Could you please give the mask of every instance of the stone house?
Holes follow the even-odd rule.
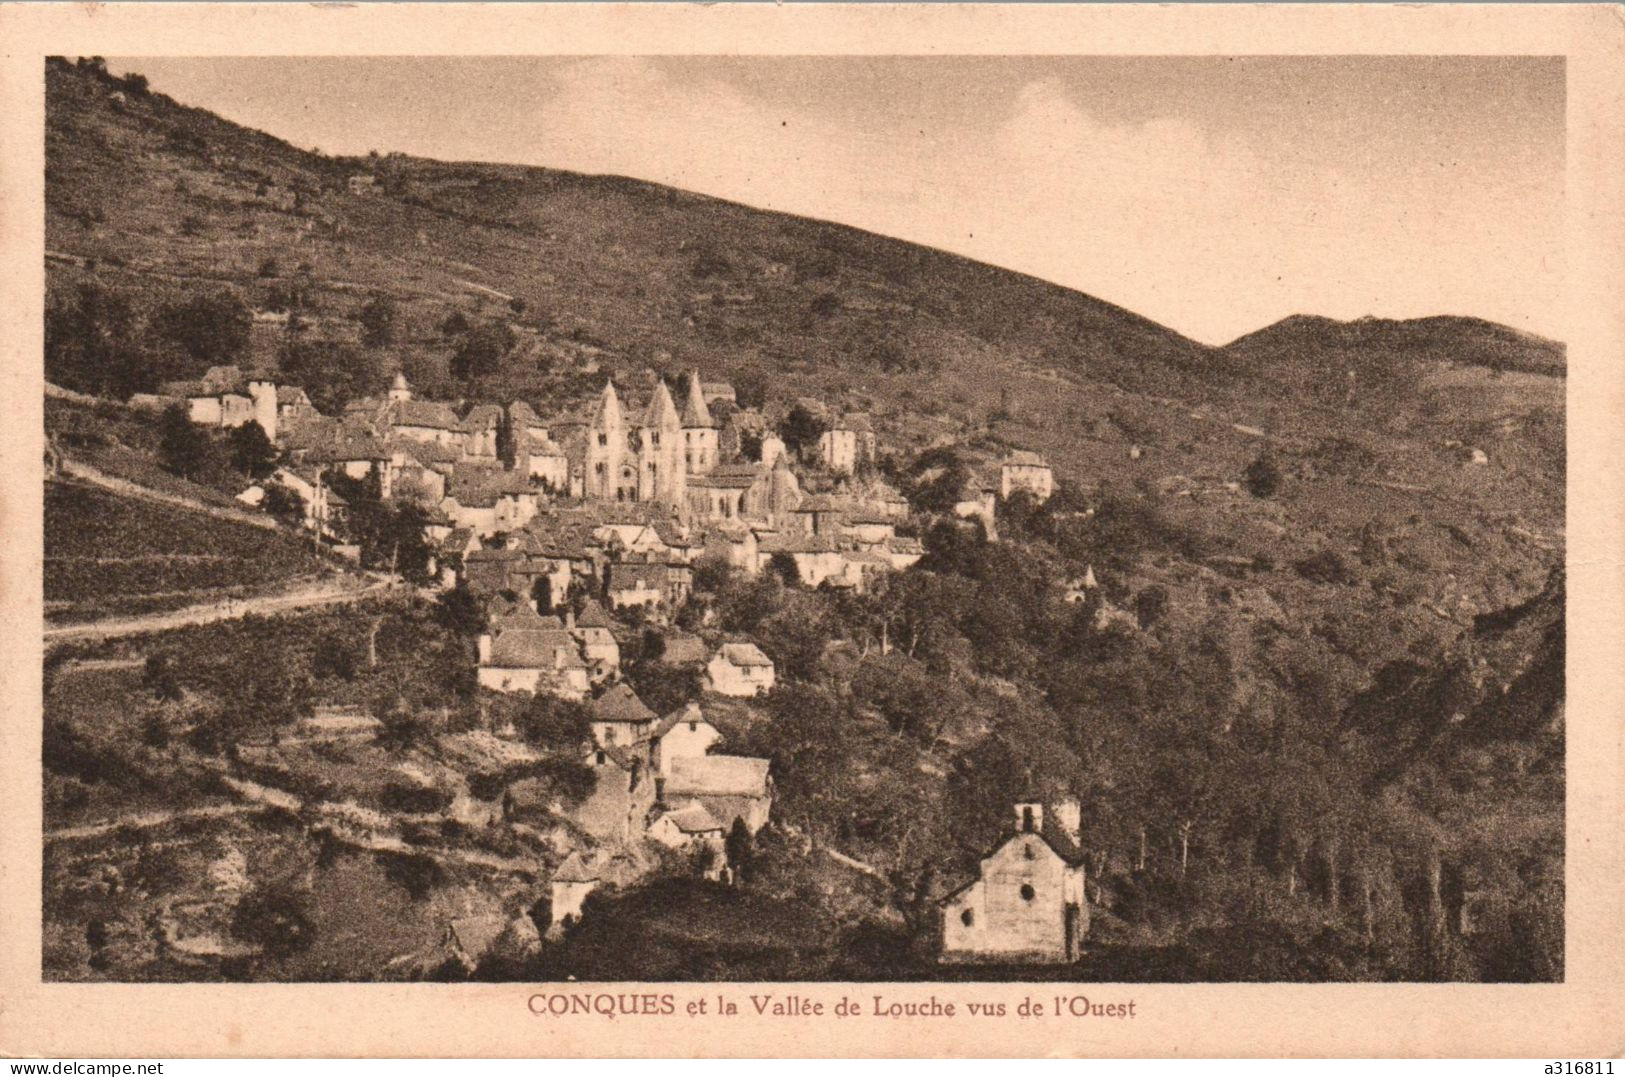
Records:
[[[819,458],[826,469],[833,473],[850,475],[856,470],[858,455],[858,440],[856,431],[844,428],[844,424],[838,423],[821,433],[818,442]]]
[[[600,849],[572,852],[553,874],[550,883],[550,912],[547,936],[553,939],[579,920],[584,900],[598,888],[625,885],[635,881],[643,869],[629,852]]]
[[[576,642],[555,618],[543,618],[522,604],[513,614],[495,620],[478,639],[479,666],[477,675],[479,686],[502,692],[547,692],[568,699],[582,699],[589,689],[589,671],[579,652]]]
[[[676,757],[671,760],[670,772],[657,779],[659,786],[658,798],[664,803],[677,804],[692,800],[700,802],[727,832],[736,819],[742,820],[751,834],[757,832],[770,818],[773,794],[769,759],[722,755]]]
[[[587,599],[579,615],[568,613],[566,617],[566,628],[581,646],[583,656],[591,669],[594,680],[603,680],[620,669],[620,650],[613,632],[613,623],[608,614],[596,600]]]
[[[1015,831],[980,861],[977,877],[942,900],[941,961],[950,962],[1062,963],[1078,960],[1089,925],[1083,858],[1078,848],[1079,808],[1075,799],[1058,802],[1047,827],[1042,803],[1026,802],[1015,804]]]
[[[591,703],[591,728],[596,743],[599,747],[634,750],[647,757],[649,738],[658,718],[637,696],[628,684],[622,682],[612,686]]]
[[[699,801],[689,801],[677,808],[660,811],[648,829],[648,837],[672,849],[690,849],[701,845],[710,846],[720,854],[723,850],[725,836],[723,827]]]
[[[838,584],[846,574],[847,568],[846,556],[833,539],[821,536],[790,534],[761,539],[759,543],[759,555],[763,569],[768,567],[774,555],[781,553],[788,555],[794,563],[799,583],[814,590],[827,581]]]
[[[763,694],[774,688],[776,672],[773,662],[753,642],[723,644],[706,665],[705,684],[707,690],[723,695],[735,697],[749,697]]]
[[[606,595],[612,608],[623,609],[635,606],[654,607],[665,601],[668,587],[668,572],[665,563],[641,561],[622,561],[608,565]]]
[[[653,728],[650,734],[653,762],[657,773],[662,777],[669,777],[675,760],[681,758],[695,758],[704,756],[722,739],[719,731],[706,719],[696,703],[691,702],[662,718]]]
[[[1027,490],[1041,503],[1047,501],[1054,491],[1054,481],[1052,469],[1041,455],[1030,451],[1019,450],[1011,452],[1000,464],[999,493],[1000,499],[1007,499],[1018,489]]]
[[[210,367],[197,382],[168,383],[164,388],[164,395],[185,398],[189,420],[196,424],[219,428],[234,428],[257,421],[268,437],[275,442],[278,435],[281,412],[279,406],[279,390],[273,379],[261,377],[250,377],[234,364]]]

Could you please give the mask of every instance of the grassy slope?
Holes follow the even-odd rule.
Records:
[[[156,296],[231,285],[258,301],[273,283],[256,276],[264,259],[277,259],[283,277],[303,271],[321,337],[355,339],[358,308],[373,293],[394,295],[405,312],[401,344],[385,357],[431,379],[447,358],[435,327],[449,310],[511,318],[505,295],[526,299],[520,350],[503,375],[505,386],[538,385],[534,361],[595,361],[626,376],[646,367],[697,367],[708,377],[752,370],[769,376],[776,395],[813,392],[874,410],[884,445],[898,451],[952,437],[993,456],[1012,443],[1043,450],[1071,482],[1149,497],[1195,541],[1159,550],[1107,584],[1126,594],[1157,582],[1171,589],[1176,617],[1250,619],[1274,605],[1302,626],[1330,617],[1380,626],[1396,650],[1419,635],[1460,635],[1469,614],[1510,605],[1539,590],[1562,547],[1563,379],[1424,356],[1403,394],[1310,395],[1259,358],[1333,337],[1372,370],[1392,365],[1394,340],[1422,335],[1435,353],[1456,338],[1497,343],[1523,341],[1550,361],[1551,346],[1473,320],[1437,319],[1403,325],[1300,319],[1211,350],[1106,303],[1029,278],[840,226],[764,212],[635,181],[526,168],[385,158],[377,166],[390,193],[370,198],[345,194],[342,180],[367,162],[324,159],[155,95],[111,102],[112,85],[91,74],[52,69],[48,79],[48,248],[97,260],[94,268],[51,263],[53,289],[87,276]],[[1375,535],[1387,552],[1349,587],[1304,582],[1287,567],[1326,547],[1352,558]],[[1258,500],[1226,487],[1266,448],[1280,459],[1289,481],[1277,499]],[[869,355],[884,340],[942,367],[937,376],[877,373]],[[1262,557],[1278,570],[1237,575],[1213,559]],[[1381,657],[1382,641],[1348,647],[1360,665]],[[1444,615],[1390,601],[1398,592],[1425,599]],[[1490,466],[1468,464],[1468,448],[1485,449]],[[106,221],[79,222],[92,209]]]
[[[1102,579],[1115,598],[1161,584],[1170,591],[1170,621],[1257,639],[1236,676],[1239,692],[1278,676],[1282,635],[1325,645],[1355,683],[1394,658],[1460,642],[1476,614],[1513,605],[1538,592],[1563,554],[1563,382],[1553,346],[1467,319],[1345,326],[1323,319],[1298,319],[1210,350],[1110,305],[1039,281],[834,225],[771,214],[638,182],[501,166],[389,161],[391,193],[368,199],[342,193],[343,178],[363,164],[323,159],[158,98],[110,105],[107,85],[85,74],[50,73],[48,248],[97,261],[94,268],[51,262],[50,287],[58,290],[88,277],[153,298],[228,285],[259,301],[272,284],[255,273],[271,257],[286,277],[304,262],[320,336],[354,340],[359,307],[373,293],[394,295],[405,313],[398,358],[418,381],[443,379],[446,349],[433,328],[453,308],[479,317],[510,316],[506,295],[526,299],[519,356],[503,374],[509,386],[541,385],[524,364],[596,362],[626,376],[647,367],[697,367],[708,377],[763,372],[778,396],[813,393],[873,410],[885,445],[899,450],[951,436],[993,454],[1009,443],[1043,450],[1068,480],[1152,501],[1187,541],[1160,543]],[[1404,393],[1322,394],[1318,373],[1350,364],[1365,375],[1391,369],[1396,359],[1415,365]],[[1281,495],[1264,501],[1226,487],[1266,447],[1288,476]],[[932,376],[877,373],[869,357],[887,339],[942,368]],[[1291,569],[1296,560],[1330,548],[1351,564],[1352,583],[1310,582]],[[259,183],[307,192],[297,212],[257,199]],[[274,362],[274,336],[257,338],[260,357]],[[1489,466],[1468,463],[1471,447],[1488,452]]]
[[[132,499],[95,487],[69,482],[50,482],[46,488],[44,520],[47,555],[44,568],[45,597],[54,618],[76,619],[108,612],[138,612],[203,602],[231,593],[322,571],[324,564],[293,536],[238,524],[179,508]]]

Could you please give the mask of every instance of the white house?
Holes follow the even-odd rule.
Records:
[[[589,672],[571,635],[553,618],[542,618],[525,607],[511,616],[499,619],[478,639],[479,665],[477,677],[480,686],[502,692],[548,692],[569,699],[583,699],[589,688]]]
[[[856,432],[838,424],[820,434],[818,445],[820,458],[825,468],[832,472],[851,474],[856,470],[858,455],[858,436]]]
[[[692,800],[699,801],[727,832],[736,820],[742,820],[752,835],[766,824],[770,816],[773,790],[768,759],[723,755],[696,756],[672,759],[669,774],[657,777],[661,801],[674,804]]]
[[[724,828],[700,802],[691,800],[677,808],[661,812],[649,827],[647,833],[650,838],[670,848],[684,849],[706,844],[721,852],[725,839]]]
[[[1043,806],[1035,801],[1015,804],[1017,831],[980,862],[978,877],[942,900],[942,962],[991,962],[1063,963],[1077,960],[1089,923],[1082,856],[1077,849],[1078,803],[1069,799],[1058,803],[1052,825],[1046,829]]]
[[[616,748],[629,749],[646,743],[656,722],[656,715],[637,696],[629,685],[623,682],[613,686],[592,703],[591,725],[595,741],[600,748]]]
[[[706,686],[708,690],[727,696],[748,697],[765,693],[774,687],[776,675],[774,664],[754,643],[725,643],[706,665]]]
[[[1030,451],[1018,450],[1009,454],[1001,464],[1000,471],[999,490],[1001,499],[1008,499],[1015,490],[1022,489],[1027,490],[1040,502],[1047,501],[1054,491],[1054,481],[1052,469],[1041,455]]]
[[[597,600],[587,599],[579,616],[567,615],[567,629],[581,645],[583,655],[591,669],[594,679],[602,680],[620,669],[620,650],[612,630],[613,623]]]
[[[653,760],[657,773],[662,776],[669,776],[675,759],[694,758],[705,756],[721,739],[721,734],[703,715],[699,706],[692,702],[662,718],[652,732]]]

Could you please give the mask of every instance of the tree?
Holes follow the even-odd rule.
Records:
[[[292,526],[297,526],[303,523],[306,510],[305,500],[299,492],[278,482],[266,485],[262,507],[267,513],[283,523]]]
[[[145,661],[142,682],[152,692],[155,699],[162,702],[170,702],[179,701],[182,697],[182,691],[170,655],[161,652],[149,655]]]
[[[1252,461],[1245,470],[1243,476],[1246,487],[1253,496],[1259,498],[1268,498],[1274,496],[1280,489],[1284,480],[1281,470],[1272,455],[1265,452]]]
[[[164,304],[154,316],[151,327],[158,337],[176,343],[195,361],[201,364],[224,364],[234,362],[247,348],[253,318],[245,302],[233,293],[222,291]]]
[[[736,816],[726,837],[724,851],[732,877],[736,884],[745,881],[750,873],[754,856],[754,837],[742,818]]]
[[[45,322],[45,374],[49,381],[73,390],[124,398],[136,392],[152,391],[163,378],[177,373],[166,355],[142,347],[134,308],[127,297],[88,282],[78,289],[72,302],[54,302],[47,308]]]
[[[1134,604],[1137,621],[1142,629],[1149,629],[1162,620],[1169,606],[1169,597],[1166,588],[1160,585],[1152,585],[1139,592],[1135,597]]]
[[[258,421],[251,421],[234,429],[228,438],[232,467],[252,479],[262,479],[270,475],[276,468],[280,454]]]
[[[469,589],[465,580],[460,580],[455,588],[441,593],[436,602],[435,615],[437,622],[454,633],[464,636],[476,636],[485,626],[485,617],[480,601]]]
[[[765,403],[771,390],[769,379],[761,371],[753,369],[739,369],[732,373],[730,382],[735,390],[735,400],[739,408],[760,409]]]
[[[801,581],[800,572],[793,554],[780,550],[770,555],[767,570],[788,586],[798,586]]]
[[[527,702],[517,719],[519,731],[526,741],[546,750],[572,758],[579,754],[592,742],[591,712],[585,704],[553,696],[544,692],[536,695]]]
[[[221,456],[215,442],[206,431],[190,421],[185,404],[176,404],[168,408],[161,414],[158,425],[159,435],[159,461],[168,471],[189,478],[199,478],[215,472],[221,464]]]
[[[919,511],[938,514],[950,513],[963,497],[964,491],[972,476],[970,468],[952,448],[944,447],[921,453],[911,469],[911,481],[905,484],[906,496]]]
[[[788,450],[802,457],[815,450],[822,435],[828,428],[828,422],[799,403],[792,407],[780,426],[780,435]]]
[[[349,504],[347,520],[350,539],[361,547],[361,561],[364,567],[389,571],[414,581],[427,582],[429,562],[432,554],[423,530],[429,517],[419,504],[387,501],[379,497],[376,477],[356,479],[337,472],[328,476],[329,487]]]
[[[309,948],[316,936],[315,924],[309,913],[307,897],[289,881],[259,886],[240,900],[234,913],[231,928],[232,935],[240,940],[259,946],[266,955],[275,958],[286,957]]]
[[[471,325],[466,315],[460,311],[451,311],[441,323],[439,329],[443,338],[450,339],[460,337],[469,332]]]
[[[451,359],[451,371],[456,378],[466,381],[496,373],[502,361],[516,344],[517,338],[512,328],[505,321],[491,320],[476,327],[463,334],[456,346]]]
[[[362,309],[360,316],[363,343],[370,348],[380,348],[393,344],[398,316],[397,308],[393,299],[386,295],[378,295],[371,299]]]
[[[317,409],[325,414],[339,414],[350,400],[375,391],[385,379],[384,357],[376,350],[358,348],[351,344],[290,338],[284,344],[280,362],[282,370],[296,379],[305,389]]]

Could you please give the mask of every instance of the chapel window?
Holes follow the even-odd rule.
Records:
[[[961,914],[960,918],[963,925],[967,927],[974,926],[974,910],[966,908]]]
[[[1031,884],[1023,884],[1020,889],[1020,896],[1025,901],[1031,902],[1035,897],[1035,890]]]

